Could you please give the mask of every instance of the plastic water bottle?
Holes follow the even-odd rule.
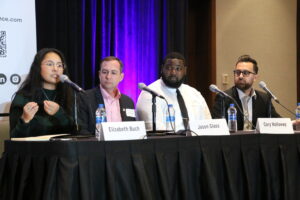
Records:
[[[97,109],[96,110],[95,114],[96,118],[95,136],[98,140],[104,140],[103,132],[102,127],[102,122],[106,122],[107,121],[106,118],[106,112],[104,106],[104,104],[99,104]]]
[[[175,131],[175,112],[174,108],[172,104],[168,104],[168,106],[165,113],[166,115],[165,114],[166,118],[166,130],[169,131]]]
[[[295,112],[296,114],[296,124],[295,128],[296,130],[300,130],[300,102],[298,102],[297,105]]]
[[[230,104],[230,106],[227,111],[228,115],[228,127],[230,132],[236,132],[237,130],[237,111],[235,107],[234,108],[234,104]]]

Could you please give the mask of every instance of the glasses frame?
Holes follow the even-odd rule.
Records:
[[[63,62],[59,62],[55,63],[52,61],[49,60],[42,63],[42,65],[44,65],[48,67],[54,68],[55,65],[58,69],[60,69],[64,70],[65,68],[65,64]],[[59,66],[62,65],[62,67]]]
[[[234,75],[236,76],[240,76],[242,73],[244,77],[248,77],[251,73],[252,74],[256,75],[256,73],[246,70],[233,70]]]

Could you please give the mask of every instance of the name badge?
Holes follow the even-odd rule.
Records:
[[[196,122],[190,122],[190,129],[196,133],[198,135],[230,135],[228,127],[225,119],[212,119],[208,120],[200,120]]]
[[[102,123],[102,127],[104,138],[105,141],[120,140],[131,140],[142,139],[144,138],[146,134],[145,125],[144,121],[130,121],[128,122],[110,122]]]
[[[256,128],[257,131],[261,133],[272,134],[293,134],[294,132],[292,125],[291,119],[289,118],[258,118]]]
[[[126,116],[135,118],[135,111],[136,110],[132,109],[127,108],[126,111]]]

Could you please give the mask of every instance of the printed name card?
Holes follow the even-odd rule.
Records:
[[[228,127],[225,119],[211,119],[209,120],[200,120],[194,123],[190,123],[190,127],[192,131],[193,131],[199,135],[230,135]]]
[[[289,118],[258,118],[256,128],[257,131],[261,133],[272,134],[293,134],[294,132],[292,125],[291,119]]]
[[[126,122],[110,122],[102,123],[102,127],[105,141],[118,140],[130,140],[143,139],[143,138],[146,134],[145,125],[144,121],[130,121]]]

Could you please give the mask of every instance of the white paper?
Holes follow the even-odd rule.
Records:
[[[30,137],[15,138],[11,138],[12,141],[51,141],[49,140],[53,137],[59,136],[68,135],[70,134],[55,134],[51,135],[45,135]]]

